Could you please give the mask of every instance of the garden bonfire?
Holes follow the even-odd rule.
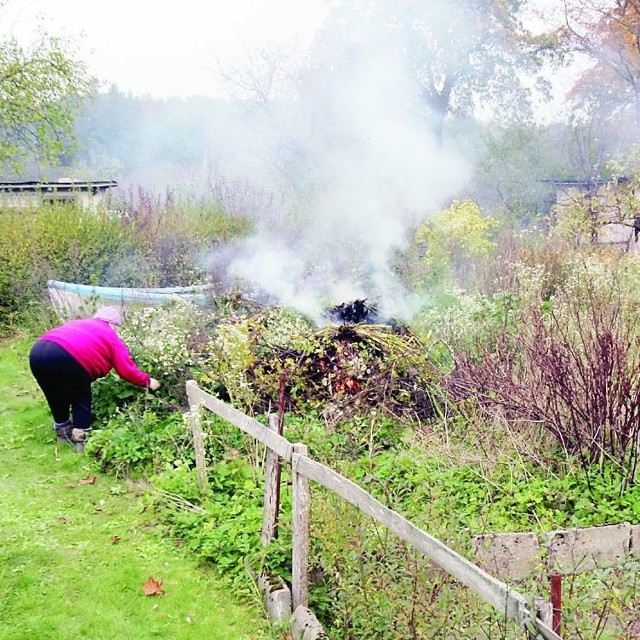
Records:
[[[331,318],[340,324],[329,324],[319,328],[289,311],[271,307],[242,320],[218,327],[216,363],[219,371],[211,377],[219,384],[217,392],[236,405],[255,411],[269,411],[279,396],[282,380],[286,380],[286,403],[290,411],[318,410],[329,420],[340,420],[377,409],[389,415],[409,421],[423,420],[432,417],[436,411],[434,389],[438,388],[439,373],[429,360],[427,346],[406,328],[388,324],[373,324],[376,310],[363,299],[331,308]],[[238,370],[238,353],[244,354],[242,371]]]

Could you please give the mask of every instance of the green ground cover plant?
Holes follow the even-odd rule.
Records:
[[[4,421],[0,443],[0,532],[3,542],[0,552],[0,639],[19,640],[29,637],[54,640],[133,638],[141,640],[156,638],[217,638],[221,640],[265,640],[272,637],[259,601],[240,602],[183,548],[175,545],[173,539],[162,536],[160,525],[143,501],[140,488],[125,479],[103,474],[89,456],[80,456],[70,447],[56,447],[45,403],[29,373],[27,355],[31,341],[23,338],[0,343],[0,412]],[[142,588],[151,576],[161,583],[162,594],[147,596]]]

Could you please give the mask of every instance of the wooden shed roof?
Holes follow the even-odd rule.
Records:
[[[109,189],[117,186],[117,182],[113,180],[103,181],[86,181],[64,180],[56,181],[35,181],[13,182],[0,182],[0,193],[41,193],[67,191],[68,192],[88,192],[95,193]]]

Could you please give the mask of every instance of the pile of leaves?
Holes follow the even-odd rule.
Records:
[[[431,418],[435,411],[435,389],[439,388],[439,375],[429,360],[426,346],[407,329],[396,326],[360,323],[316,327],[284,310],[271,308],[252,317],[243,319],[230,326],[218,326],[217,350],[213,363],[217,371],[211,371],[211,380],[217,380],[219,394],[231,401],[257,412],[274,411],[277,404],[289,411],[318,410],[325,418],[336,421],[346,419],[375,408],[400,419],[411,421]],[[242,360],[242,371],[237,365]]]

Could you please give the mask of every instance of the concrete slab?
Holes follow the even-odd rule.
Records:
[[[640,557],[640,525],[631,525],[630,530],[630,553],[633,557],[638,558]]]
[[[631,525],[624,524],[557,531],[549,533],[546,540],[548,570],[560,572],[564,574],[588,571],[601,567],[614,565],[623,562],[629,552]]]
[[[473,538],[474,553],[479,566],[495,577],[503,581],[524,579],[533,572],[539,566],[541,561],[538,537],[535,533],[498,533],[478,535]]]
[[[292,619],[291,631],[294,640],[327,640],[328,637],[314,614],[307,608],[299,605],[294,612]]]
[[[291,594],[289,589],[280,577],[261,575],[258,579],[258,583],[270,622],[274,624],[289,620],[292,611]]]

